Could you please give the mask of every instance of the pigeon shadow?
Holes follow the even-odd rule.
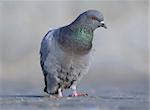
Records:
[[[1,98],[38,98],[49,97],[47,95],[0,95]]]

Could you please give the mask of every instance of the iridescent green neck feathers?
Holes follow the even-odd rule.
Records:
[[[92,30],[89,30],[83,27],[79,27],[71,28],[73,27],[68,27],[66,28],[62,28],[60,32],[60,36],[58,40],[59,44],[60,43],[62,47],[65,51],[68,51],[72,53],[79,54],[84,54],[88,53],[91,49],[92,48],[93,32]]]
[[[88,45],[92,43],[93,37],[93,32],[89,30],[88,30],[85,28],[79,27],[81,28],[74,29],[76,30],[72,33],[73,35],[72,34],[74,42],[76,42],[80,44],[81,45]]]

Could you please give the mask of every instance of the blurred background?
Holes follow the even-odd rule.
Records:
[[[82,1],[27,1],[29,2],[21,1],[6,1],[0,2],[0,71],[0,95],[15,94],[44,94],[43,90],[44,86],[44,82],[43,75],[41,70],[39,58],[39,54],[40,44],[43,37],[49,29],[52,29],[69,24],[81,13],[87,10],[92,9],[98,10],[102,12],[108,29],[99,28],[95,31],[93,44],[95,49],[93,53],[93,58],[91,67],[88,74],[86,75],[80,83],[78,88],[80,91],[88,93],[90,95],[98,95],[96,96],[105,95],[136,95],[136,96],[140,95],[147,96],[148,94],[148,1],[144,0],[134,1],[118,1],[86,1],[88,2]]]

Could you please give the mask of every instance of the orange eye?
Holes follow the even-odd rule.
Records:
[[[96,17],[94,16],[91,17],[92,20],[96,20]]]

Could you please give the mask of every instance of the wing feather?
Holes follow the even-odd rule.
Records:
[[[47,73],[44,68],[44,63],[47,57],[49,52],[50,52],[49,43],[53,36],[53,35],[52,31],[54,30],[51,30],[47,32],[47,33],[42,40],[41,44],[40,53],[40,62],[44,75],[48,74]]]

